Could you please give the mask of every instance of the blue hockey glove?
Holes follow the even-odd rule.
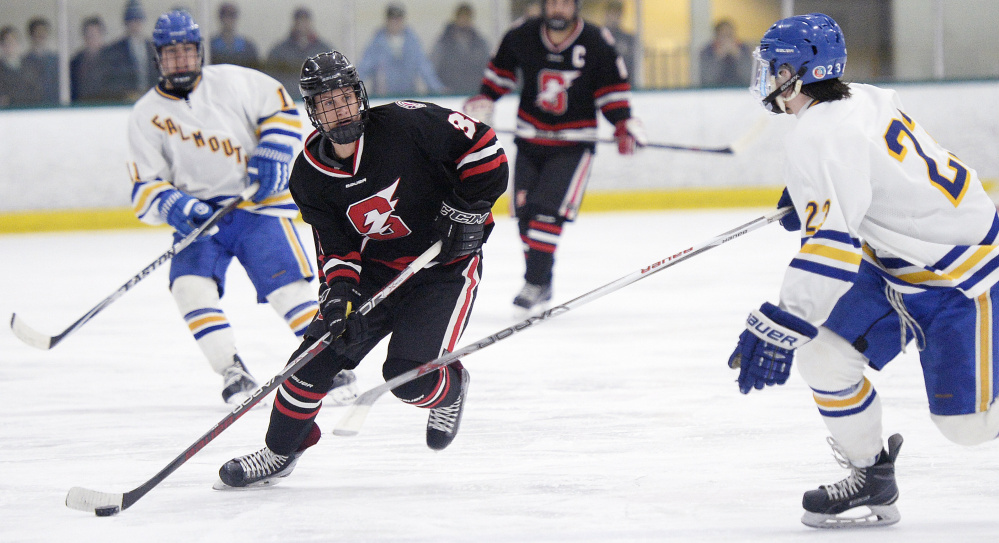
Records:
[[[816,336],[818,331],[813,325],[769,303],[764,303],[759,310],[752,311],[747,318],[746,330],[740,335],[738,345],[728,361],[729,367],[741,369],[738,379],[740,393],[747,394],[754,388],[761,390],[766,386],[785,383],[789,376],[795,349],[805,344]]]
[[[175,189],[160,197],[159,206],[159,212],[172,227],[182,236],[186,236],[212,216],[213,210],[210,205],[198,199]],[[218,228],[213,228],[207,235],[214,234]]]
[[[252,202],[259,203],[271,195],[286,190],[289,184],[290,164],[294,157],[292,147],[285,144],[261,141],[248,161],[247,170],[250,181],[259,183],[259,189],[251,198]]]
[[[791,232],[800,232],[801,228],[801,223],[799,218],[795,209],[792,209],[792,211],[782,217],[779,221],[782,227]],[[792,201],[787,188],[785,187],[777,204],[778,209],[788,206],[795,207]]]

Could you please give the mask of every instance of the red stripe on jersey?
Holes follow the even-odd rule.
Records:
[[[597,122],[596,118],[556,124],[550,124],[540,121],[529,114],[522,109],[518,110],[518,116],[536,128],[547,131],[556,131],[568,129],[588,128],[597,126]]]
[[[466,270],[465,275],[467,281],[462,306],[454,327],[451,332],[451,336],[448,341],[447,350],[453,351],[463,329],[463,325],[467,318],[471,307],[473,295],[477,284],[476,273],[479,264],[480,258],[477,254],[470,262]]]
[[[486,163],[475,167],[462,170],[459,176],[460,180],[464,180],[472,176],[497,169],[499,165],[508,161],[507,156],[504,154]]]
[[[594,97],[598,98],[606,94],[614,92],[622,92],[629,91],[631,88],[629,83],[625,82],[600,88],[594,93]]]
[[[546,232],[551,233],[556,235],[560,235],[562,231],[562,227],[560,226],[532,220],[533,221],[529,221],[529,228]]]
[[[629,101],[625,100],[608,103],[601,107],[601,111],[605,112],[629,107]]]
[[[354,269],[348,268],[341,268],[332,271],[324,277],[327,284],[338,278],[345,278],[353,280],[355,283],[359,283],[360,279],[359,274]]]
[[[469,155],[483,148],[495,138],[495,133],[491,127],[468,151],[455,160],[456,165],[463,160]]]
[[[492,62],[488,62],[487,68],[502,78],[508,79],[515,82],[516,77],[515,72],[510,70],[506,70],[498,67]]]
[[[307,413],[302,413],[294,411],[283,405],[279,395],[275,397],[274,406],[278,411],[287,416],[299,420],[306,420],[315,416],[319,409],[311,410]]]
[[[483,84],[494,93],[496,98],[500,97],[510,92],[512,90],[507,88],[499,86],[490,80],[484,78]]]
[[[437,407],[441,402],[446,397],[451,385],[446,367],[438,369],[438,381],[436,386],[432,393],[426,396],[423,402],[413,404],[418,407],[430,409]]]
[[[522,242],[527,245],[531,249],[536,250],[542,252],[553,254],[556,250],[556,246],[552,244],[547,243],[534,240],[525,235],[521,236]]]
[[[286,381],[281,385],[296,395],[306,399],[317,401],[321,400],[325,397],[326,393],[319,393],[308,391],[296,386],[290,381]]]

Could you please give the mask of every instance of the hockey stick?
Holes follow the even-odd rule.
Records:
[[[87,512],[92,512],[99,516],[112,516],[132,505],[212,441],[272,391],[279,386],[326,348],[334,339],[328,332],[286,366],[283,371],[273,377],[192,444],[152,478],[134,489],[124,493],[101,492],[80,487],[74,487],[69,490],[65,502],[68,507]],[[390,282],[375,294],[356,311],[366,314],[437,256],[441,249],[441,243],[437,242],[413,261]]]
[[[191,244],[203,233],[211,229],[226,215],[255,194],[259,184],[254,183],[248,187],[233,200],[217,211],[204,223],[176,243],[168,250],[140,271],[109,296],[99,303],[66,329],[54,336],[50,336],[37,331],[28,325],[14,313],[11,318],[10,325],[13,332],[19,339],[30,346],[45,350],[51,349],[61,342],[64,338],[85,324],[105,308],[123,295],[160,266],[169,261],[182,250]]]
[[[642,147],[673,150],[722,154],[737,154],[743,150],[762,132],[766,125],[767,118],[761,116],[746,133],[729,145],[722,147],[708,147],[652,142],[648,142]],[[559,132],[537,130],[533,138],[585,143],[594,143],[617,144],[616,139],[610,138],[584,137],[571,137]],[[518,135],[517,131],[513,129],[494,128],[494,132]]]
[[[448,354],[426,363],[391,379],[361,394],[333,429],[334,436],[353,436],[358,433],[374,403],[386,392],[438,369],[448,366],[461,358],[483,349],[511,336],[615,291],[712,248],[732,240],[778,220],[793,209],[789,205],[726,232],[698,245],[687,248],[628,275],[606,284],[561,305],[549,309]]]

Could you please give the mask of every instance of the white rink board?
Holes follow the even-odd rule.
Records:
[[[806,386],[795,372],[787,385],[741,397],[726,362],[749,310],[776,296],[784,269],[799,245],[795,237],[774,224],[720,246],[464,359],[473,377],[461,433],[450,448],[436,454],[424,445],[426,413],[388,397],[376,404],[358,437],[326,437],[304,455],[293,475],[276,487],[259,491],[223,493],[210,489],[222,462],[261,447],[269,409],[251,411],[126,512],[111,518],[97,518],[62,505],[70,486],[122,493],[148,480],[228,412],[219,399],[221,381],[201,358],[166,289],[167,272],[159,270],[51,351],[37,351],[0,331],[0,541],[203,542],[734,542],[850,541],[854,543],[992,541],[999,530],[999,457],[995,443],[968,449],[947,442],[929,421],[918,363],[912,352],[870,376],[884,402],[886,430],[906,437],[898,462],[902,523],[886,529],[834,534],[818,532],[799,524],[801,493],[844,476],[823,439],[827,435]],[[146,229],[115,232],[0,235],[0,315],[15,311],[34,327],[52,333],[63,329],[162,252],[170,244],[168,231]],[[555,300],[568,300],[761,215],[761,210],[586,215],[566,229],[556,271]],[[262,380],[278,372],[296,343],[270,308],[253,304],[253,291],[239,265],[233,265],[224,302],[248,367]],[[515,222],[501,218],[486,249],[485,272],[476,308],[462,345],[514,324],[510,302],[520,286],[522,263]],[[380,383],[380,348],[357,369],[362,389]],[[318,423],[329,432],[342,411],[331,407],[320,412]]]
[[[635,115],[644,121],[650,141],[691,146],[725,147],[757,127],[761,119],[768,121],[740,156],[650,149],[633,158],[620,157],[613,145],[600,145],[589,185],[591,190],[607,191],[742,187],[775,187],[781,185],[782,157],[780,138],[793,120],[785,116],[769,116],[743,89],[636,92],[633,100]],[[0,213],[14,211],[129,207],[131,185],[125,164],[127,153],[126,129],[129,107],[26,111],[0,111]],[[926,126],[930,134],[978,172],[983,179],[999,180],[999,81],[911,85],[895,85],[910,115]],[[498,102],[494,125],[499,128],[513,129],[518,96],[507,96]],[[460,109],[463,98],[449,97],[434,99],[444,106]],[[511,135],[500,135],[510,155],[516,154]],[[601,133],[609,138],[613,128],[601,118]]]

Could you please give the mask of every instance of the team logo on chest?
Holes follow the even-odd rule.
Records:
[[[581,71],[567,71],[544,69],[539,72],[538,79],[538,93],[535,104],[544,111],[558,115],[562,115],[566,112],[568,104],[568,90],[576,79],[581,75]]]
[[[399,199],[394,199],[394,194],[398,187],[401,178],[397,178],[393,184],[377,193],[361,201],[352,204],[347,211],[348,218],[357,232],[367,238],[377,240],[385,240],[403,237],[408,235],[412,232],[403,221],[394,212]]]

